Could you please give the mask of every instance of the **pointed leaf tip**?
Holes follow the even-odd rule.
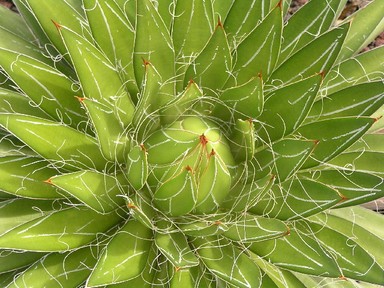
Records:
[[[62,27],[60,24],[52,19],[51,20],[57,29],[58,30],[60,30]]]

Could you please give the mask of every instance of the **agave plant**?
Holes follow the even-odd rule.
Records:
[[[384,196],[384,135],[378,132],[384,126],[380,116],[384,102],[384,46],[362,54],[356,54],[384,29],[383,0],[372,0],[368,6],[341,22],[337,18],[348,0],[311,0],[288,20],[286,14],[290,1],[150,0],[58,0],[52,1],[16,0],[20,15],[5,9],[0,10],[0,65],[1,69],[0,108],[0,230],[0,287],[321,287],[368,287],[384,283],[384,217],[358,205]]]

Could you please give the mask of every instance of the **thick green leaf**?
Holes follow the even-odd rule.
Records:
[[[384,7],[384,2],[380,0],[373,0],[368,3],[364,8],[354,13],[343,22],[350,22],[351,24],[350,30],[346,38],[342,48],[338,57],[339,62],[348,58],[353,55],[358,53],[379,35],[384,29],[384,19],[383,15]]]
[[[0,113],[12,113],[25,114],[42,118],[50,117],[39,108],[41,107],[36,107],[31,105],[31,101],[28,97],[24,95],[8,89],[0,88]]]
[[[303,288],[307,287],[290,271],[284,269],[280,269],[276,266],[260,257],[252,255],[252,259],[262,270],[265,274],[263,276],[263,285],[264,283],[264,277],[267,276],[271,279],[272,282],[268,282],[267,286],[260,286],[267,288],[273,287],[282,288]]]
[[[310,1],[293,14],[284,27],[283,34],[282,36],[284,40],[282,44],[281,52],[279,56],[279,62],[281,63],[321,34],[327,31],[332,25],[338,16],[338,12],[341,12],[339,8],[343,8],[348,0],[318,0],[316,1]]]
[[[35,38],[31,32],[25,24],[21,16],[7,8],[1,5],[0,8],[0,29],[5,30],[16,35],[17,36],[27,41],[31,42],[35,40]]]
[[[324,225],[311,222],[304,222],[296,225],[297,229],[299,229],[304,233],[311,234],[318,242],[323,247],[330,253],[337,263],[342,273],[342,277],[345,277],[380,284],[384,283],[384,271],[383,267],[380,267],[372,256],[366,252],[364,248],[354,241],[351,237],[345,236],[343,234]],[[384,248],[384,242],[382,240],[378,239],[373,245],[378,244],[381,249],[382,252]],[[369,234],[364,234],[364,241],[368,241],[366,238]],[[352,232],[353,238],[358,236]]]
[[[172,35],[176,58],[177,68],[177,73],[182,76],[188,66],[187,65],[192,62],[199,52],[201,52],[211,36],[214,30],[214,17],[211,0],[205,1],[176,1],[175,15],[179,15],[173,19]],[[183,82],[181,81],[177,90],[181,90]]]
[[[281,11],[282,9],[282,2],[274,0],[260,1],[256,0],[248,1],[224,1],[229,3],[227,4],[220,4],[225,7],[218,7],[220,2],[225,2],[217,0],[214,2],[216,10],[220,11],[223,17],[222,19],[225,19],[224,26],[228,34],[231,47],[235,47],[248,35],[253,31],[255,26],[260,23],[257,22],[265,17],[266,17],[270,10],[274,9],[277,5]],[[233,3],[231,6],[229,12],[225,11],[230,8],[225,8],[231,2]]]
[[[261,151],[256,153],[251,163],[256,168],[254,173],[255,179],[259,179],[271,173],[276,176],[278,181],[281,182],[293,175],[303,164],[313,152],[318,143],[317,141],[305,141],[297,139],[284,139],[275,143]]]
[[[221,120],[226,122],[235,119],[253,119],[260,115],[263,109],[263,104],[264,100],[263,95],[263,85],[261,75],[258,77],[254,77],[247,82],[242,85],[237,86],[229,88],[223,91],[219,96],[220,102],[215,104],[214,112],[215,116],[220,117]]]
[[[136,127],[138,141],[140,141],[144,138],[154,130],[159,127],[159,120],[158,118],[159,108],[164,102],[167,97],[163,97],[161,90],[161,76],[152,64],[145,60],[144,59],[145,73],[141,92],[139,96],[139,101],[136,107],[134,112],[132,124]]]
[[[90,98],[109,106],[115,112],[109,117],[116,117],[120,122],[122,126],[126,126],[131,123],[134,109],[134,105],[130,97],[126,91],[123,83],[114,64],[109,61],[103,53],[90,42],[67,27],[56,24],[59,32],[64,42],[77,74],[84,94],[88,98]]]
[[[242,251],[223,238],[213,237],[207,237],[203,238],[197,238],[192,242],[200,259],[211,272],[219,278],[237,287],[259,287],[261,280],[261,273],[259,267]]]
[[[307,139],[317,139],[319,142],[314,152],[302,167],[302,169],[316,166],[330,160],[338,155],[346,149],[357,140],[373,125],[376,120],[372,118],[364,117],[359,118],[351,117],[347,117],[343,118],[328,119],[311,123],[300,127],[295,133],[296,134]]]
[[[317,171],[313,171],[306,173],[299,173],[300,177],[304,177],[325,185],[338,191],[342,197],[342,201],[336,207],[342,207],[355,205],[365,203],[369,201],[375,200],[381,197],[384,197],[384,185],[383,178],[370,174],[357,171],[333,170],[319,170]]]
[[[384,60],[382,56],[384,51],[384,45],[375,49],[370,50],[355,57],[347,60],[332,68],[326,75],[321,88],[321,95],[329,95],[338,91],[358,84],[382,80],[384,71]]]
[[[356,85],[350,87],[336,92],[316,101],[311,110],[307,118],[308,121],[317,121],[330,118],[353,116],[370,116],[380,108],[384,103],[384,83],[381,81],[377,82],[373,82]]]
[[[231,71],[232,65],[232,58],[230,54],[227,38],[221,22],[219,22],[207,44],[201,52],[188,67],[185,73],[184,80],[184,86],[186,86],[191,79],[206,92],[211,91],[215,91],[222,88],[226,82],[229,76],[229,71]]]
[[[384,248],[384,243],[382,235],[378,235],[366,229],[366,225],[370,225],[373,223],[356,223],[356,219],[357,215],[352,214],[350,218],[346,219],[336,215],[341,214],[345,217],[349,217],[348,213],[354,210],[349,211],[345,209],[338,209],[334,216],[334,210],[331,211],[331,213],[324,213],[318,214],[309,218],[310,220],[335,231],[342,234],[352,240],[361,247],[372,256],[374,256],[375,262],[381,266],[384,270],[384,256],[382,252]],[[382,219],[384,217],[379,215]],[[362,281],[368,281],[366,279]],[[360,258],[359,263],[360,265]]]
[[[239,178],[235,180],[232,180],[232,186],[225,200],[220,206],[231,211],[236,211],[240,212],[246,210],[250,207],[254,205],[270,188],[273,184],[276,178],[274,175],[268,175],[258,180],[254,180],[250,177],[254,171],[254,167],[247,164],[245,164],[243,169]]]
[[[212,0],[212,3],[215,15],[219,15],[220,19],[224,22],[225,21],[228,14],[233,5],[236,0],[220,1],[222,0]]]
[[[152,231],[136,221],[129,220],[112,238],[101,255],[87,282],[87,287],[94,287],[126,281],[134,278],[140,275],[145,267],[146,266],[152,243]],[[124,250],[120,248],[125,247]]]
[[[255,23],[251,23],[252,31],[248,31],[246,20],[238,16],[245,12],[247,17],[252,17],[251,13],[257,12],[257,9],[236,11],[237,6],[259,5],[264,1],[236,1],[225,23],[225,27],[232,27],[232,23],[227,23],[234,19],[243,25],[238,28],[239,30],[235,32],[232,30],[227,31],[231,37],[231,32],[236,34],[232,36],[239,37],[233,41],[241,41],[238,45],[234,54],[234,66],[232,72],[226,87],[238,86],[247,82],[258,74],[262,75],[263,79],[268,79],[275,66],[279,53],[283,22],[282,9],[281,5],[276,6],[264,20],[254,29]],[[253,22],[255,18],[248,18]],[[242,34],[246,33],[246,38],[242,39],[245,35]],[[246,7],[239,7],[244,9]],[[236,17],[231,17],[233,15]]]
[[[223,87],[229,76],[229,72],[232,66],[232,58],[230,53],[226,35],[221,22],[219,22],[207,44],[201,52],[189,66],[184,77],[184,85],[186,86],[191,79],[200,87],[204,90],[209,91],[215,91]]]
[[[93,124],[96,134],[97,139],[104,157],[111,161],[120,163],[124,162],[126,155],[126,150],[130,143],[128,136],[124,132],[120,122],[117,118],[113,116],[114,112],[112,107],[108,105],[105,105],[97,101],[85,98],[78,98],[79,100],[85,107]]]
[[[274,185],[266,195],[261,199],[249,211],[256,214],[271,218],[275,218],[283,220],[295,220],[315,214],[325,210],[335,205],[341,201],[342,197],[336,190],[315,181],[300,179],[294,179],[294,180]]]
[[[12,229],[30,221],[37,219],[43,215],[49,215],[56,208],[60,207],[61,203],[50,200],[45,201],[41,201],[19,198],[20,199],[14,198],[16,199],[11,199],[0,202],[0,215],[2,220],[0,227],[0,235],[6,233]]]
[[[288,234],[289,230],[285,223],[277,219],[263,217],[257,216],[250,214],[245,214],[241,215],[237,215],[237,217],[230,222],[228,230],[224,231],[222,235],[229,239],[233,241],[250,242],[254,242],[267,240],[281,237]]]
[[[375,152],[380,152],[384,153],[384,146],[382,145],[384,142],[384,134],[365,134],[365,135],[360,138],[360,139],[347,149],[347,152],[362,152],[366,151]]]
[[[145,184],[147,180],[148,176],[148,168],[147,153],[145,148],[142,144],[141,146],[134,146],[128,154],[127,161],[126,166],[127,164],[127,178],[132,187],[136,190],[140,190]]]
[[[26,251],[6,250],[0,250],[0,274],[7,272],[16,270],[29,265],[36,261],[45,255],[45,253],[33,252]]]
[[[199,261],[189,246],[187,239],[182,232],[176,232],[174,233],[155,233],[155,242],[159,250],[172,264],[177,269],[183,269],[189,267],[198,265]]]
[[[97,212],[103,214],[108,213],[120,206],[123,206],[125,202],[122,196],[127,188],[123,186],[123,181],[118,181],[122,179],[122,175],[112,176],[97,172],[84,170],[77,172],[59,175],[51,178],[46,178],[47,182],[63,190]]]
[[[117,69],[126,86],[128,91],[132,98],[132,100],[136,100],[136,95],[138,92],[138,88],[136,82],[132,63],[133,59],[134,39],[134,28],[123,11],[115,1],[107,1],[92,0],[83,2],[89,24],[94,38],[98,46]]]
[[[127,206],[129,209],[132,216],[142,224],[150,229],[154,229],[155,228],[154,224],[156,215],[155,207],[153,207],[152,200],[146,190],[142,189],[144,190],[137,191],[133,194],[131,198],[126,198],[127,202]]]
[[[235,124],[233,130],[231,134],[229,144],[231,148],[233,156],[236,162],[240,163],[241,162],[249,160],[253,158],[255,151],[255,135],[254,122],[247,120],[242,120],[238,119]]]
[[[257,137],[263,142],[258,144],[263,146],[263,143],[269,143],[280,139],[284,136],[288,135],[298,128],[304,120],[312,105],[317,94],[322,77],[322,75],[316,75],[290,85],[285,86],[272,92],[265,97],[266,98],[262,112],[255,123],[255,129],[257,132]]]
[[[143,59],[152,63],[161,77],[162,88],[161,90],[164,96],[163,104],[174,97],[174,89],[175,85],[174,81],[175,71],[175,58],[173,44],[168,29],[153,5],[153,2],[149,0],[144,0],[140,1],[137,1],[136,28],[136,33],[133,62],[136,80],[140,87],[144,77]]]
[[[38,24],[43,30],[46,35],[59,51],[63,55],[67,52],[60,36],[57,32],[55,25],[53,25],[52,20],[56,22],[71,28],[75,32],[89,39],[91,38],[89,32],[84,24],[86,22],[84,13],[80,6],[78,1],[58,1],[53,5],[47,1],[42,2],[37,0],[24,0],[27,4],[28,8],[32,11],[33,16],[37,20]]]
[[[291,83],[300,79],[305,78],[324,71],[328,71],[334,63],[348,31],[349,25],[345,23],[345,25],[338,27],[328,31],[305,46],[280,65],[272,74],[268,81],[268,85],[279,86],[287,83]]]
[[[0,190],[20,197],[29,198],[46,199],[63,198],[64,196],[59,193],[55,188],[43,182],[49,178],[57,174],[57,170],[50,167],[48,162],[38,157],[18,156],[5,156],[0,158],[0,177],[3,181],[0,181]]]
[[[367,151],[365,152],[361,151],[359,152],[348,152],[341,154],[337,157],[328,162],[330,165],[335,166],[339,169],[347,172],[348,173],[353,173],[354,171],[358,171],[367,173],[371,174],[375,174],[381,177],[384,175],[384,153],[378,152],[371,152]]]
[[[252,252],[279,267],[289,270],[312,275],[321,275],[324,277],[338,277],[342,275],[337,264],[331,254],[323,248],[311,234],[303,233],[296,229],[291,229],[290,234],[282,238],[260,242],[252,244],[248,247]]]
[[[182,232],[189,236],[196,237],[203,237],[221,234],[221,233],[225,231],[229,228],[227,224],[228,220],[227,213],[219,213],[204,215],[204,217],[197,217],[192,215],[188,216],[184,216],[180,218],[175,222]]]
[[[160,112],[161,122],[163,124],[169,124],[188,114],[188,111],[191,109],[198,111],[200,109],[193,107],[199,104],[199,98],[202,98],[203,94],[201,90],[194,81],[190,81],[184,92],[172,101],[171,101],[161,108]]]
[[[89,243],[95,239],[100,231],[105,231],[114,226],[122,219],[116,212],[112,212],[106,215],[99,214],[87,208],[79,206],[63,209],[46,215],[40,211],[35,211],[34,220],[29,216],[25,219],[20,219],[19,225],[12,225],[11,229],[4,233],[0,237],[0,247],[8,249],[19,249],[33,251],[43,251],[47,252],[54,251],[64,251],[81,247]],[[10,220],[9,215],[6,214]]]
[[[353,224],[362,227],[366,230],[380,238],[384,240],[384,230],[382,229],[383,221],[383,216],[377,212],[364,208],[360,206],[356,206],[352,207],[349,207],[341,209],[334,209],[329,211],[328,213],[337,217],[345,219],[348,221],[353,221]],[[360,240],[364,241],[364,238]]]
[[[95,168],[101,170],[105,168],[106,161],[101,154],[97,143],[95,139],[63,124],[35,117],[18,114],[0,114],[0,125],[4,127],[34,150],[45,158],[54,161],[58,161],[60,166],[64,165],[67,167],[77,168],[82,167]]]
[[[96,261],[95,254],[96,250],[91,247],[86,247],[65,253],[53,253],[48,255],[32,266],[24,271],[7,287],[12,288],[29,288],[50,287],[54,288],[71,287],[77,287],[86,280],[91,271],[91,266],[92,268]]]

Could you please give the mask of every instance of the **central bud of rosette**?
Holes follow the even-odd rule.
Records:
[[[153,204],[164,213],[171,216],[180,216],[192,212],[196,215],[215,212],[227,195],[231,186],[231,176],[228,168],[234,165],[234,160],[227,141],[217,125],[209,121],[194,117],[189,117],[153,133],[144,143],[148,153],[148,162],[150,169],[150,174],[148,178],[148,183],[153,196]]]

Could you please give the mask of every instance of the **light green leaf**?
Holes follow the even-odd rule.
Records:
[[[190,216],[184,216],[180,218],[175,222],[182,232],[189,236],[196,237],[203,237],[221,234],[221,233],[229,228],[227,224],[228,220],[227,213],[216,213],[214,214],[209,214],[202,217],[197,217],[192,215]]]
[[[330,161],[329,160],[329,164],[336,167],[341,170],[345,171],[348,173],[352,173],[358,171],[377,175],[381,177],[384,175],[384,153],[379,152],[361,151],[359,152],[349,152],[343,153],[338,156]]]
[[[0,29],[5,30],[16,35],[17,36],[27,41],[31,42],[35,41],[35,38],[31,32],[27,27],[21,16],[7,8],[1,5],[0,8]]]
[[[241,215],[236,215],[237,217],[230,222],[228,230],[224,231],[222,235],[230,240],[234,241],[249,242],[254,242],[267,240],[281,237],[286,235],[289,233],[289,229],[284,222],[277,219],[263,217],[254,215],[248,213]]]
[[[325,185],[338,191],[342,197],[342,201],[336,207],[343,207],[361,204],[377,199],[384,196],[384,185],[383,178],[370,174],[357,171],[335,170],[320,170],[304,173],[300,173],[298,177],[304,177]]]
[[[42,118],[49,117],[45,112],[40,109],[40,107],[34,107],[30,101],[32,101],[28,97],[24,95],[8,89],[0,88],[0,113],[13,113],[24,114],[38,117]]]
[[[358,55],[355,57],[347,60],[334,67],[327,73],[322,85],[320,93],[322,95],[329,95],[338,91],[358,84],[382,80],[384,72],[384,60],[382,56],[384,51],[384,46],[382,46]]]
[[[38,60],[20,54],[12,51],[2,51],[2,56],[0,61],[0,65],[4,68],[12,79],[28,97],[32,100],[30,110],[34,110],[34,107],[42,109],[55,120],[70,124],[74,127],[78,126],[80,122],[85,121],[84,113],[75,98],[76,92],[74,90],[75,86],[72,80],[66,75],[54,68]]]
[[[316,224],[312,222],[304,222],[296,225],[297,229],[299,229],[304,233],[310,234],[317,239],[318,243],[332,255],[342,273],[342,276],[378,284],[384,283],[384,278],[383,267],[380,267],[372,256],[366,252],[364,248],[357,243],[350,237],[345,236],[336,230],[334,230],[321,224]],[[384,242],[378,239],[375,244],[380,245],[382,251],[384,248]],[[359,259],[358,264],[353,260]],[[353,237],[358,236],[352,232]],[[364,237],[365,239],[368,235],[366,233]]]
[[[343,22],[350,22],[351,24],[350,30],[346,38],[338,57],[338,62],[342,61],[359,52],[378,36],[384,29],[384,19],[383,15],[384,7],[384,2],[381,0],[373,0],[368,3],[364,8],[354,13]]]
[[[71,287],[78,287],[87,278],[91,271],[91,266],[92,268],[96,261],[95,254],[96,250],[91,247],[87,247],[64,253],[53,253],[48,255],[32,266],[24,271],[7,287],[10,288],[31,288],[50,287],[54,288]]]
[[[96,287],[104,285],[122,282],[132,279],[140,275],[146,266],[152,243],[152,231],[136,221],[129,220],[112,238],[108,244],[100,257],[87,282],[87,287]],[[124,250],[120,248],[125,247]]]
[[[105,169],[106,161],[101,154],[97,143],[95,139],[70,127],[66,126],[61,123],[51,121],[35,117],[18,114],[0,114],[0,125],[2,126],[28,145],[30,147],[45,158],[54,161],[58,161],[60,166],[64,164],[66,167],[75,169],[81,167],[95,168],[100,170]]]
[[[345,7],[347,0],[318,0],[316,1],[310,1],[303,6],[297,11],[295,12],[284,27],[283,34],[282,36],[284,40],[282,44],[281,53],[279,57],[279,62],[281,63],[321,34],[327,31],[332,25],[339,15],[340,9]]]
[[[106,215],[102,215],[87,208],[79,206],[68,208],[63,208],[50,214],[42,213],[42,211],[35,211],[35,216],[33,220],[29,217],[17,225],[13,225],[11,229],[4,233],[0,237],[0,247],[7,249],[19,249],[33,251],[42,251],[46,252],[55,251],[65,251],[81,247],[89,243],[95,239],[100,231],[105,231],[114,226],[122,219],[116,212],[112,212]],[[8,218],[10,214],[6,214]]]
[[[156,215],[155,207],[153,207],[152,200],[146,190],[142,189],[144,190],[136,191],[130,198],[126,198],[127,202],[127,207],[129,208],[131,216],[133,217],[142,224],[150,229],[155,229],[154,223]]]
[[[89,0],[83,2],[89,24],[91,28],[92,34],[98,46],[117,69],[132,99],[135,102],[138,91],[132,63],[133,59],[134,39],[134,28],[123,11],[124,7],[120,7],[115,1],[109,1]]]
[[[337,204],[342,200],[342,196],[337,191],[318,182],[304,179],[294,179],[294,180],[274,185],[264,197],[258,201],[256,205],[249,209],[250,212],[258,215],[262,215],[269,218],[275,218],[283,220],[295,220],[315,214],[325,210]]]
[[[249,174],[253,175],[254,169],[248,167],[248,164],[244,164],[244,169],[240,178],[233,181],[231,189],[228,194],[226,199],[220,206],[231,211],[236,211],[240,212],[246,210],[253,205],[268,191],[275,181],[276,177],[272,175],[267,175],[264,177],[255,181],[249,179],[252,179]]]
[[[293,175],[303,164],[313,152],[318,143],[317,141],[305,141],[297,139],[284,139],[275,143],[256,153],[251,163],[255,167],[254,178],[259,179],[271,173],[276,176],[278,181],[281,182]]]
[[[384,103],[384,83],[381,81],[377,82],[373,82],[356,85],[350,87],[336,92],[316,101],[311,110],[307,118],[308,121],[317,121],[329,118],[352,116],[370,116],[380,108]]]
[[[268,81],[268,86],[270,85],[274,87],[293,82],[313,75],[324,71],[328,71],[333,65],[339,52],[348,31],[349,23],[328,31],[305,46],[280,65],[272,74]]]
[[[251,251],[266,260],[281,268],[302,273],[313,275],[321,275],[324,277],[337,277],[341,276],[341,272],[336,262],[326,250],[308,233],[304,233],[294,228],[290,230],[290,234],[282,238],[254,243],[248,247]]]
[[[179,15],[173,19],[172,35],[175,51],[177,67],[176,68],[178,72],[182,76],[188,66],[205,46],[214,31],[214,18],[211,0],[205,1],[176,1],[175,15]],[[183,82],[181,80],[178,90],[181,90]]]
[[[134,146],[128,154],[126,165],[127,167],[127,178],[132,187],[136,190],[140,190],[145,184],[147,180],[148,176],[148,167],[147,152],[143,144],[139,146]]]
[[[148,0],[143,0],[141,1],[137,1],[136,28],[137,26],[136,33],[133,62],[136,80],[140,87],[144,77],[143,59],[152,63],[157,70],[158,74],[162,77],[161,82],[162,86],[161,90],[164,96],[164,104],[174,97],[175,84],[173,78],[175,75],[175,58],[173,44],[168,29],[153,5],[152,1]]]
[[[108,213],[120,206],[124,206],[124,200],[122,196],[128,188],[123,186],[122,175],[111,176],[106,174],[92,171],[83,170],[77,172],[64,174],[45,179],[51,184],[65,191],[72,196],[79,200],[92,209],[99,213],[103,214]]]
[[[252,259],[262,270],[265,274],[263,276],[263,285],[264,283],[264,277],[267,276],[271,279],[272,283],[268,281],[268,284],[264,287],[291,288],[307,288],[293,273],[289,271],[284,269],[280,269],[276,266],[260,257],[252,255]]]
[[[347,117],[341,118],[328,119],[311,123],[300,127],[295,133],[296,134],[307,139],[317,139],[319,142],[314,152],[302,167],[302,169],[313,167],[321,164],[326,161],[328,161],[341,153],[362,136],[374,123],[375,119],[364,117],[359,118],[351,117]]]
[[[60,207],[61,203],[50,200],[44,201],[40,201],[20,198],[20,199],[14,198],[16,199],[11,199],[0,202],[0,214],[3,220],[1,221],[0,230],[0,236],[8,232],[12,229],[30,221],[32,221],[41,217],[44,215],[48,215],[54,211],[55,207]]]
[[[55,26],[52,21],[59,23],[68,27],[72,30],[86,38],[90,39],[90,33],[84,24],[86,21],[83,9],[78,9],[82,7],[77,5],[80,3],[77,1],[59,1],[52,5],[47,1],[42,2],[37,0],[24,0],[27,4],[28,8],[32,11],[33,17],[37,20],[38,24],[43,30],[45,34],[63,56],[64,54],[65,56],[66,50],[62,40]]]
[[[240,15],[246,12],[246,17],[253,22],[251,13],[260,11],[254,7],[249,11],[244,7],[239,11],[235,10],[239,6],[244,6],[253,5],[263,5],[263,1],[240,1],[236,1],[225,23],[225,28],[230,27],[232,28],[227,32],[229,36],[237,37],[233,41],[240,42],[233,45],[237,46],[234,56],[234,66],[231,73],[231,77],[225,87],[239,86],[247,82],[258,74],[262,75],[262,79],[268,79],[275,66],[279,53],[283,22],[282,9],[280,5],[276,6],[260,24],[254,29],[255,23],[249,23],[252,30],[248,31],[247,23]],[[233,23],[229,23],[233,18],[241,24],[238,31],[234,32],[232,26]],[[229,33],[236,33],[232,35]]]
[[[77,98],[85,107],[93,124],[96,134],[97,139],[104,157],[110,161],[120,163],[124,162],[126,155],[126,150],[130,143],[130,141],[124,131],[118,119],[117,119],[111,106],[103,104],[97,101],[85,98]]]
[[[206,92],[211,91],[215,91],[222,88],[226,82],[229,76],[229,71],[231,71],[232,65],[232,58],[230,54],[229,48],[225,32],[221,22],[219,22],[207,44],[201,52],[188,67],[184,77],[184,86],[186,86],[191,79]]]
[[[206,237],[202,238],[197,238],[192,241],[198,255],[206,267],[219,278],[237,287],[259,287],[261,280],[261,273],[259,267],[242,251],[223,238],[215,237]]]
[[[123,83],[118,73],[116,66],[107,59],[103,53],[90,42],[78,34],[66,27],[56,23],[59,32],[65,44],[80,82],[84,95],[88,98],[93,99],[111,107],[114,112],[114,116],[120,121],[122,126],[126,126],[131,123],[134,109],[134,105],[130,97],[126,91]]]
[[[48,184],[43,182],[59,172],[55,169],[51,168],[48,162],[38,157],[22,156],[5,156],[0,158],[0,178],[2,179],[0,182],[0,190],[14,195],[20,197],[40,199],[48,199],[63,198],[64,196],[59,193],[56,189]]]
[[[198,265],[199,261],[189,246],[187,239],[182,232],[176,232],[174,233],[155,233],[155,242],[159,250],[172,264],[177,269],[183,269],[189,267]]]
[[[196,201],[196,184],[193,178],[193,172],[190,166],[186,166],[178,173],[172,178],[169,179],[162,184],[160,186],[156,191],[153,197],[153,203],[162,211],[173,216],[179,216],[190,212],[195,207]]]
[[[231,148],[232,153],[235,160],[238,163],[252,159],[254,155],[255,151],[255,133],[254,124],[252,121],[246,120],[245,121],[238,119],[236,122],[230,137],[229,138],[229,144]]]
[[[45,253],[33,252],[26,251],[6,250],[1,250],[0,253],[0,274],[20,269],[20,268],[25,267],[31,264],[39,259],[45,255]]]
[[[257,132],[257,137],[263,142],[258,144],[260,145],[273,142],[280,139],[284,136],[289,135],[301,125],[310,109],[318,91],[322,76],[323,75],[316,75],[290,85],[285,86],[272,92],[265,97],[266,98],[262,112],[255,123],[255,129]]]
[[[214,10],[214,14],[219,16],[222,22],[225,22],[227,16],[235,1],[237,0],[220,1],[222,0],[212,0],[213,10]]]
[[[163,105],[168,96],[162,95],[161,90],[161,76],[152,64],[144,60],[145,73],[145,77],[142,84],[143,87],[139,96],[139,101],[135,109],[133,117],[132,123],[136,128],[139,140],[137,141],[142,141],[143,138],[159,127],[159,118],[158,120],[159,107]]]
[[[347,152],[361,152],[365,151],[376,152],[380,152],[384,153],[384,146],[382,145],[384,142],[384,134],[366,134],[363,136],[351,146],[347,149]]]
[[[171,101],[161,108],[160,112],[161,122],[163,124],[170,124],[175,121],[187,114],[190,109],[196,110],[197,112],[198,108],[193,107],[199,104],[199,98],[202,98],[203,93],[194,81],[190,81],[184,92],[172,101]]]
[[[372,256],[374,255],[375,262],[381,266],[384,270],[384,256],[382,252],[384,248],[384,243],[382,235],[378,235],[367,230],[365,226],[369,226],[373,224],[369,220],[364,224],[360,223],[356,223],[355,219],[360,216],[351,213],[354,208],[350,210],[344,209],[337,209],[336,213],[332,210],[328,213],[321,213],[313,216],[308,219],[312,222],[315,222],[332,230],[342,234],[352,240],[358,245],[360,246],[368,253]],[[341,218],[338,214],[343,215]],[[344,217],[349,217],[349,219],[343,218]],[[362,281],[368,281],[367,279]]]
[[[264,100],[263,95],[263,85],[261,75],[254,77],[247,82],[242,85],[229,88],[223,91],[219,96],[220,102],[216,104],[215,102],[214,114],[219,117],[224,121],[233,121],[233,119],[253,119],[260,115],[263,109],[263,104]]]
[[[255,0],[250,1],[225,1],[231,3],[233,3],[230,8],[229,12],[226,12],[224,7],[230,5],[227,4],[219,10],[224,14],[223,16],[228,13],[228,14],[225,18],[224,27],[228,34],[229,38],[229,42],[231,47],[235,47],[253,30],[256,24],[258,24],[256,19],[262,19],[267,16],[270,10],[276,9],[278,5],[281,12],[282,7],[280,2],[273,0],[261,1]],[[218,6],[220,2],[224,2],[222,1],[216,0],[215,6]]]

